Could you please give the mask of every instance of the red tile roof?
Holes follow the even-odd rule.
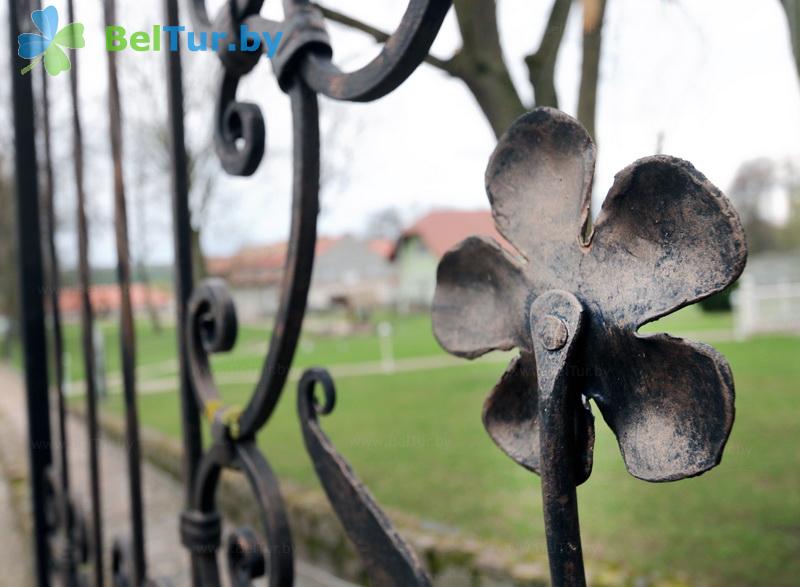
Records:
[[[392,257],[396,255],[401,244],[412,237],[418,237],[435,258],[440,258],[449,250],[468,237],[476,235],[491,237],[506,248],[510,248],[495,227],[491,212],[482,210],[477,211],[438,210],[425,215],[403,233],[395,245]]]
[[[90,288],[90,301],[95,312],[101,314],[119,310],[121,303],[121,294],[119,286],[115,284],[95,285]],[[157,288],[147,288],[140,284],[131,284],[130,291],[131,301],[134,311],[142,309],[147,306],[148,301],[158,308],[163,308],[169,305],[172,298],[171,294]],[[63,288],[59,293],[59,307],[64,314],[74,314],[79,312],[81,307],[81,288]]]
[[[374,253],[380,256],[386,260],[390,259],[393,253],[395,244],[394,241],[386,239],[375,239],[368,242],[369,249]]]
[[[288,242],[280,242],[267,245],[260,245],[244,247],[231,257],[215,257],[207,261],[207,267],[210,275],[226,278],[232,285],[245,286],[253,286],[279,283],[282,277],[288,250]],[[341,239],[337,237],[319,237],[316,243],[316,257],[318,258],[330,250]]]

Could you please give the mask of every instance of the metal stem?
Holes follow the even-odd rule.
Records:
[[[72,103],[74,167],[77,197],[77,212],[79,255],[79,282],[81,293],[81,316],[82,346],[84,362],[84,378],[86,382],[87,412],[87,424],[90,472],[90,492],[92,511],[92,539],[95,585],[100,587],[104,585],[102,514],[100,482],[97,411],[97,393],[95,377],[95,360],[93,339],[94,319],[90,296],[91,274],[89,259],[88,224],[86,212],[86,196],[84,186],[84,171],[82,129],[79,104],[78,63],[78,55],[73,53],[70,81]],[[68,0],[68,22],[76,22],[73,0]]]
[[[552,584],[557,587],[584,587],[586,583],[583,564],[576,491],[575,468],[574,416],[577,399],[570,395],[566,366],[580,329],[582,309],[576,298],[568,293],[554,291],[539,297],[531,309],[530,323],[536,357],[538,390],[539,436],[541,460],[540,465],[544,518]]]
[[[64,392],[65,375],[63,358],[64,348],[61,312],[59,304],[60,282],[60,267],[55,238],[57,228],[54,195],[55,185],[53,167],[49,104],[48,75],[42,66],[40,73],[42,107],[41,108],[42,132],[44,141],[44,174],[43,203],[45,210],[44,218],[46,237],[46,257],[48,265],[48,288],[52,326],[53,362],[55,370],[55,383],[58,447],[58,480],[60,487],[56,492],[59,502],[57,506],[61,513],[61,528],[64,538],[63,560],[60,560],[62,580],[68,586],[76,585],[78,581],[72,530],[74,521],[71,505],[67,435],[66,402]],[[41,9],[41,0],[35,0],[36,9]]]
[[[17,55],[17,38],[20,33],[19,0],[9,0],[9,22],[10,72],[13,97],[14,119],[17,234],[18,243],[17,247],[20,295],[19,313],[24,355],[24,371],[27,393],[27,419],[29,439],[30,479],[33,511],[36,578],[38,587],[48,587],[51,560],[48,543],[49,539],[46,515],[47,509],[47,470],[52,462],[52,451],[48,389],[47,354],[44,307],[42,294],[44,283],[40,230],[39,195],[35,138],[34,100],[31,76],[19,75],[26,63]]]
[[[184,482],[186,507],[191,509],[194,486],[202,450],[199,409],[196,397],[192,387],[188,354],[184,333],[188,323],[187,312],[188,302],[193,290],[193,282],[188,174],[185,140],[182,73],[180,52],[166,51],[166,55],[170,132],[172,152],[172,192],[175,279],[176,329],[179,352],[181,411],[184,449]],[[165,20],[167,25],[179,25],[179,9],[177,0],[164,0]],[[202,575],[199,566],[191,559],[191,585],[200,585]]]
[[[126,198],[123,165],[122,110],[116,63],[116,52],[107,52],[107,61],[109,84],[109,125],[114,178],[115,226],[117,257],[117,270],[121,304],[120,315],[120,346],[122,358],[123,389],[125,406],[126,435],[128,450],[128,468],[132,541],[131,582],[137,587],[143,585],[146,577],[146,563],[144,543],[144,527],[138,411],[137,406],[135,373],[136,337],[131,299],[131,273]],[[103,0],[106,26],[110,26],[117,22],[115,0]]]

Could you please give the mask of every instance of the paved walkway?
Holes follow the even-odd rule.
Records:
[[[27,453],[25,448],[26,434],[23,385],[18,374],[7,366],[0,365],[0,390],[3,400],[0,405],[0,468],[0,534],[3,538],[3,546],[0,550],[0,566],[3,570],[2,584],[26,586],[23,578],[6,583],[9,576],[24,577],[30,562],[30,548],[17,520],[26,518],[27,512],[15,517],[14,512],[27,503],[24,499],[18,499],[12,508],[11,490],[22,482],[18,478],[25,475]],[[180,544],[178,530],[178,513],[182,510],[183,489],[175,479],[146,462],[143,467],[143,481],[146,517],[146,544],[150,576],[168,578],[177,587],[189,584],[187,554]],[[101,481],[105,551],[110,554],[113,537],[123,536],[129,527],[127,475],[127,461],[124,447],[109,440],[101,439]],[[89,511],[87,434],[83,423],[75,418],[71,418],[68,427],[69,456],[72,488],[76,501]],[[296,587],[344,587],[348,585],[319,570],[298,562]]]
[[[27,538],[27,534],[23,531],[22,524],[29,509],[27,496],[21,489],[27,474],[25,462],[27,455],[21,446],[13,446],[6,442],[13,435],[9,433],[7,422],[3,418],[0,422],[0,536],[2,536],[2,548],[0,548],[0,568],[3,574],[2,584],[28,587],[32,586],[32,570],[30,555],[32,545]],[[0,394],[5,390],[5,382],[0,373]]]
[[[336,380],[343,378],[447,369],[464,365],[463,359],[444,354],[396,359],[389,362],[381,361],[371,361],[333,364],[327,367]],[[178,387],[177,375],[178,365],[174,359],[137,367],[138,394],[154,394],[172,392]],[[239,370],[241,371],[215,373],[215,379],[218,385],[252,384],[258,381],[261,374],[260,370]],[[709,330],[705,331],[673,333],[673,335],[710,344],[736,340],[731,330]],[[512,352],[504,353],[496,352],[479,359],[484,362],[507,364],[516,353]],[[121,393],[122,380],[118,372],[108,375],[107,383],[110,393]],[[82,396],[85,385],[83,381],[71,382],[69,396]],[[290,370],[289,382],[298,382],[305,369],[294,367]],[[260,343],[252,348],[261,356],[264,347]]]
[[[338,380],[343,378],[437,370],[464,366],[463,359],[447,355],[432,355],[434,356],[398,359],[390,363],[378,361],[333,364],[327,367],[333,377]],[[137,369],[138,393],[143,395],[169,392],[173,392],[179,387],[176,375],[158,376],[159,370],[148,366]],[[218,385],[250,384],[258,381],[262,372],[255,370],[242,370],[238,371],[216,373],[214,378]],[[493,353],[489,356],[479,359],[484,362],[508,363],[514,353]],[[110,393],[121,393],[122,380],[117,373],[108,377],[108,388]],[[68,395],[72,397],[83,396],[85,384],[82,380],[71,384],[72,388]],[[289,383],[298,382],[306,368],[293,367],[289,374]],[[158,364],[166,367],[174,362]]]

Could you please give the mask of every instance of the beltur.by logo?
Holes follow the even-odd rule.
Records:
[[[187,32],[186,26],[168,26],[154,25],[150,31],[136,31],[129,34],[124,26],[114,25],[105,27],[105,50],[115,52],[130,49],[137,52],[162,51],[162,41],[168,50],[174,52],[181,50],[183,41],[188,52],[222,51],[255,53],[263,51],[270,60],[274,57],[280,45],[283,33],[251,32],[243,23],[236,34],[229,36],[227,32]],[[25,75],[42,62],[48,74],[55,76],[71,69],[72,65],[65,49],[85,48],[84,25],[80,23],[71,23],[58,30],[59,16],[56,7],[49,6],[31,13],[32,21],[41,34],[25,33],[18,36],[18,55],[32,62],[20,71]]]
[[[25,75],[43,61],[47,73],[52,76],[71,69],[71,63],[63,48],[77,49],[85,47],[84,35],[84,25],[80,23],[70,23],[60,30],[58,29],[59,19],[58,10],[51,6],[32,12],[31,17],[34,24],[41,34],[31,33],[20,34],[18,38],[18,56],[33,61],[20,72]]]
[[[263,50],[270,59],[275,56],[281,41],[282,33],[278,32],[273,35],[267,32],[259,33],[251,32],[246,25],[242,24],[236,39],[229,39],[226,32],[197,32],[190,31],[185,35],[186,47],[191,52],[219,51],[224,48],[231,52],[255,52]],[[168,49],[173,52],[181,49],[181,33],[186,32],[186,26],[166,26],[154,25],[151,32],[139,31],[131,33],[129,37],[125,28],[121,26],[106,26],[106,51],[121,51],[129,48],[137,52],[162,51],[162,33],[168,34]]]

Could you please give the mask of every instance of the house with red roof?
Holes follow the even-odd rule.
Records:
[[[387,240],[364,240],[351,236],[344,236],[331,245],[328,249],[315,260],[315,265],[309,297],[309,306],[314,309],[344,308],[352,312],[393,305],[396,284],[395,268],[390,259],[394,242]]]
[[[490,211],[439,210],[428,213],[403,232],[395,244],[391,255],[397,269],[397,278],[396,305],[400,310],[426,309],[431,306],[436,286],[436,274],[439,261],[446,252],[468,237],[475,235],[488,236],[502,243],[506,243],[496,230]]]
[[[366,240],[351,236],[335,237],[320,237],[317,242],[315,262],[308,302],[309,310],[323,311],[340,308],[355,312],[381,307],[391,307],[404,311],[429,309],[435,291],[437,266],[442,256],[450,249],[469,236],[480,235],[491,237],[501,243],[505,242],[496,230],[490,211],[437,210],[426,214],[405,230],[397,240]],[[224,278],[231,289],[239,318],[247,322],[275,315],[278,309],[281,283],[288,247],[286,241],[267,245],[245,247],[230,257],[206,259],[210,275]]]
[[[396,284],[394,267],[390,260],[394,242],[384,240],[363,240],[350,236],[335,237],[321,237],[317,240],[315,262],[308,302],[309,309],[321,311],[340,308],[356,311],[391,305]],[[210,275],[225,278],[231,290],[239,318],[245,321],[257,320],[276,314],[280,300],[280,290],[289,243],[281,242],[267,245],[246,247],[229,257],[207,259],[207,266]]]
[[[172,307],[174,297],[169,292],[157,287],[147,287],[140,283],[132,283],[129,290],[132,309],[136,315],[152,309],[166,315]],[[90,302],[96,315],[100,317],[115,315],[119,313],[122,303],[122,291],[118,284],[95,284],[90,287]],[[59,292],[58,302],[61,314],[68,319],[76,318],[80,315],[82,299],[82,289],[77,287],[64,287]]]

